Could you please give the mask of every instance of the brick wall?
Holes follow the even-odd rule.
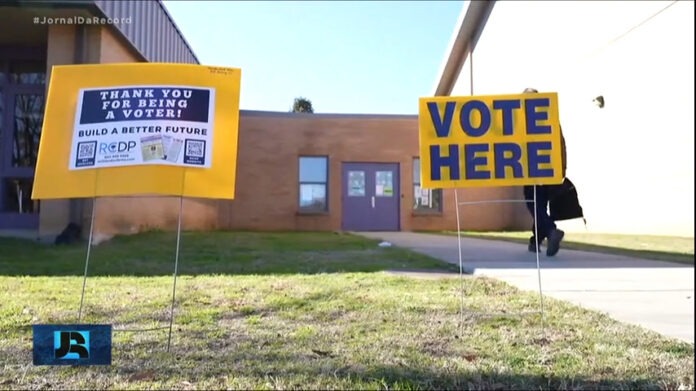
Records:
[[[456,229],[454,194],[452,190],[445,190],[443,196],[443,212],[439,214],[415,214],[411,207],[414,203],[412,172],[413,157],[418,157],[418,128],[416,116],[360,116],[298,115],[279,113],[243,112],[240,121],[240,129],[236,197],[234,201],[220,201],[218,227],[234,229],[280,230],[339,230],[341,226],[342,162],[365,162],[400,163],[401,230],[443,230]],[[329,155],[329,212],[324,215],[306,215],[298,213],[298,158],[303,155]],[[464,229],[489,230],[528,228],[529,224],[519,212],[520,205],[491,204],[463,207],[461,217]],[[472,200],[511,198],[522,198],[519,188],[459,189],[459,199]]]

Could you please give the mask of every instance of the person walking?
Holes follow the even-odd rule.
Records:
[[[525,185],[523,191],[527,208],[534,219],[536,213],[536,220],[538,227],[532,226],[532,236],[529,240],[528,250],[535,253],[543,241],[547,239],[547,247],[546,256],[553,256],[557,254],[560,249],[560,245],[565,233],[556,226],[555,222],[548,213],[549,202],[555,191],[557,191],[560,185],[536,185],[536,209],[534,201],[534,186]],[[566,153],[565,140],[561,129],[562,174],[565,180],[566,175]],[[537,89],[531,88],[526,88],[522,93],[538,93]]]

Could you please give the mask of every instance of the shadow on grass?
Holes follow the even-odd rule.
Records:
[[[346,234],[297,232],[287,233],[267,233],[214,231],[210,232],[183,232],[181,239],[178,270],[180,275],[227,274],[236,275],[305,274],[359,272],[375,272],[389,270],[413,270],[450,272],[457,271],[456,267],[423,255],[392,247],[380,248],[377,241]],[[130,236],[119,236],[92,248],[88,268],[88,276],[165,276],[173,274],[176,248],[176,232],[149,232]],[[11,276],[83,276],[87,247],[86,241],[70,246],[43,245],[29,240],[0,238],[0,275]]]
[[[348,368],[337,368],[331,375],[354,382],[372,385],[380,385],[380,389],[430,390],[445,389],[474,390],[568,390],[588,389],[597,390],[639,390],[676,389],[677,387],[664,388],[662,380],[654,381],[649,380],[610,378],[599,380],[592,380],[581,377],[538,376],[505,372],[498,373],[470,370],[472,371],[459,370],[446,372],[429,369],[408,367],[404,365],[374,365],[358,371]],[[320,370],[318,368],[298,375],[310,377],[327,376],[326,369]],[[260,372],[256,376],[264,376]]]
[[[368,389],[423,390],[448,389],[471,390],[676,390],[681,385],[663,375],[616,375],[608,368],[606,373],[561,376],[553,374],[553,370],[530,362],[524,371],[546,372],[550,374],[514,373],[512,368],[505,370],[502,362],[500,371],[479,368],[475,358],[470,360],[467,370],[461,364],[451,365],[449,369],[440,369],[406,361],[395,364],[385,364],[352,362],[329,352],[307,350],[306,352],[285,353],[264,349],[253,352],[241,352],[218,355],[214,360],[209,358],[209,352],[178,352],[175,347],[171,355],[152,352],[146,361],[136,359],[120,360],[116,351],[112,366],[101,368],[90,367],[76,372],[67,367],[42,368],[30,367],[30,352],[21,352],[0,348],[0,354],[10,356],[27,356],[29,362],[6,365],[7,373],[2,385],[5,389],[38,389],[50,384],[49,388],[68,389],[98,389],[113,388],[117,376],[122,386],[152,389],[169,389],[182,388],[178,383],[186,382],[187,387],[249,389],[262,388],[281,389]],[[229,384],[230,373],[244,373],[243,384]],[[138,345],[156,351],[164,349],[151,341]],[[393,362],[400,359],[389,359]]]
[[[165,368],[161,374],[158,362],[153,369],[160,373],[159,380],[164,381],[170,376],[180,375],[193,384],[234,372],[241,373],[271,385],[275,389],[383,389],[422,390],[445,389],[484,390],[672,390],[680,388],[675,373],[659,370],[627,374],[634,368],[584,367],[583,371],[596,371],[596,373],[572,373],[566,376],[556,374],[563,366],[551,359],[538,360],[542,357],[532,355],[525,361],[492,352],[462,356],[446,347],[440,360],[423,360],[423,356],[414,356],[394,346],[392,352],[370,350],[379,348],[365,346],[365,352],[359,356],[343,356],[340,349],[333,351],[330,346],[318,340],[314,348],[311,342],[288,349],[283,345],[293,343],[280,334],[268,341],[253,337],[243,342],[237,340],[245,333],[234,335],[226,332],[218,338],[232,344],[226,348],[211,340],[205,331],[191,331],[187,337],[212,341],[204,350],[193,354],[201,359],[191,369],[184,365]],[[173,354],[178,362],[184,363],[193,353],[174,345]],[[693,354],[693,349],[686,349],[675,354],[682,355]],[[234,341],[242,342],[242,351],[234,349]],[[247,384],[245,388],[254,388],[261,384]],[[692,386],[693,378],[684,380]],[[211,361],[204,360],[210,356],[216,357]],[[195,366],[204,363],[202,368]],[[561,355],[552,357],[562,359]]]

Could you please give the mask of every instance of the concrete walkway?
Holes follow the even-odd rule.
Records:
[[[639,325],[667,336],[694,343],[694,266],[572,250],[566,250],[561,247],[561,251],[553,258],[547,258],[544,252],[540,253],[542,291],[545,295],[605,313],[619,321]],[[466,238],[462,238],[462,257],[465,268],[474,275],[484,275],[504,281],[521,289],[538,292],[538,279],[535,254],[527,251],[526,245],[500,241]],[[455,264],[459,264],[457,236],[451,236],[402,232],[358,233],[363,236],[387,241],[397,246],[410,249]]]

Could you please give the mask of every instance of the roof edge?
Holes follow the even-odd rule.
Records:
[[[86,10],[94,16],[103,17],[116,17],[120,15],[109,15],[107,8],[104,4],[114,5],[115,1],[101,0],[2,0],[1,6],[5,6],[25,8],[37,7],[44,8],[61,8],[65,9],[76,8],[81,8]],[[200,65],[200,60],[174,20],[162,0],[147,0],[156,2],[159,8],[165,15],[169,23],[174,29],[179,37],[185,48],[196,63]],[[141,46],[140,48],[119,26],[110,23],[107,27],[113,32],[118,35],[119,39],[123,39],[142,59],[149,62],[153,61]]]
[[[464,63],[468,57],[468,53],[474,49],[496,1],[494,0],[471,0],[462,10],[454,33],[451,39],[448,52],[446,52],[438,79],[434,88],[433,96],[448,96],[451,92]]]
[[[168,11],[163,1],[161,0],[157,0],[158,4],[165,14],[182,40],[189,50],[191,54],[198,64],[201,65],[200,59],[198,57],[192,47],[187,40],[184,35],[179,28],[174,19]]]
[[[240,116],[255,117],[266,117],[279,118],[302,119],[314,118],[323,119],[364,119],[368,120],[372,119],[376,120],[381,119],[406,120],[411,120],[419,118],[417,114],[410,115],[402,114],[363,114],[341,113],[302,113],[273,111],[251,110],[239,110]]]
[[[77,3],[85,3],[93,14],[103,17],[116,17],[119,15],[111,15],[108,7],[118,2],[104,0],[50,0],[56,3],[68,4]],[[140,0],[143,1],[157,3],[157,7],[163,12],[169,25],[173,28],[180,41],[196,63],[200,65],[200,61],[172,17],[167,10],[161,0]],[[138,43],[133,41],[134,37],[130,37],[121,27],[111,23],[108,27],[121,38],[125,40],[145,61],[150,62],[156,61],[151,56],[152,53],[147,53],[146,48],[138,46]],[[157,12],[155,7],[153,11]]]

